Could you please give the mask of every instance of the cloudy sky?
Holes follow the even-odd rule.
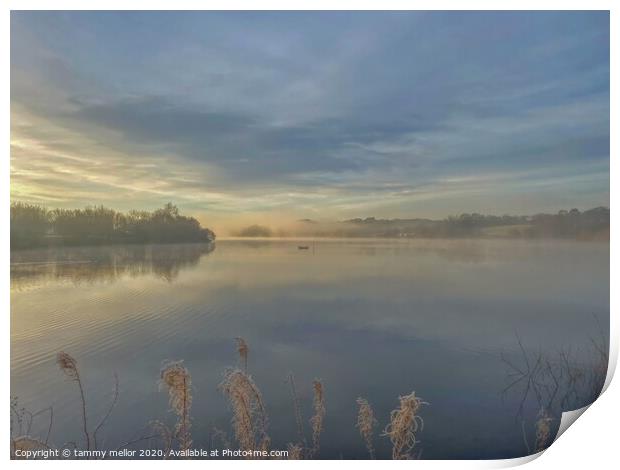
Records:
[[[464,212],[522,214],[609,205],[609,15],[604,12],[408,13],[104,12],[12,12],[11,23],[11,198],[60,208],[102,203],[118,209],[152,209],[170,200],[186,212],[217,225],[234,220],[271,220],[279,218],[438,217]]]

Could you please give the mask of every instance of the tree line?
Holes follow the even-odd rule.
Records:
[[[73,246],[78,245],[100,245],[126,243],[165,243],[210,242],[215,240],[214,232],[202,226],[195,218],[181,215],[177,207],[170,203],[152,212],[135,210],[125,213],[101,206],[87,207],[83,209],[55,209],[49,210],[42,206],[18,202],[13,202],[10,211],[10,225],[11,249],[15,249],[55,245]]]
[[[609,238],[610,216],[610,209],[602,206],[581,212],[575,208],[568,210],[561,210],[555,214],[540,213],[532,216],[503,216],[483,215],[475,213],[449,217],[445,219],[442,228],[447,234],[458,235],[480,235],[498,233],[508,236],[561,238],[590,239],[594,238],[601,239]],[[503,227],[507,230],[494,232],[487,229]]]
[[[521,215],[488,215],[477,213],[465,213],[448,217],[441,220],[419,219],[353,219],[346,222],[353,233],[390,237],[429,237],[452,238],[457,237],[552,238],[587,239],[609,239],[610,209],[605,207],[598,207],[581,212],[577,209],[562,210],[554,214],[541,213],[527,216]]]
[[[284,229],[275,229],[260,225],[251,225],[233,234],[244,237],[297,236],[330,237],[441,238],[559,238],[583,240],[609,240],[610,224],[610,209],[606,207],[599,207],[579,212],[579,209],[561,210],[554,214],[541,213],[534,215],[488,215],[477,213],[464,213],[437,220],[416,218],[412,219],[379,219],[374,217],[358,218],[334,222],[317,221],[308,219],[303,219]]]

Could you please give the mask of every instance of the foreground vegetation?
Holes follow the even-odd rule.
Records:
[[[49,210],[41,206],[17,202],[11,204],[10,221],[11,249],[27,248],[54,245],[68,246],[81,245],[97,245],[131,243],[170,243],[193,242],[211,242],[215,240],[215,235],[211,230],[202,227],[196,218],[181,215],[177,207],[170,203],[152,212],[134,210],[124,213],[100,206],[81,209],[57,209]]]
[[[521,424],[524,446],[528,454],[542,451],[550,445],[553,440],[551,433],[552,422],[558,424],[564,411],[578,409],[593,403],[603,390],[607,376],[609,356],[609,338],[597,317],[592,317],[599,329],[598,337],[590,339],[591,345],[590,350],[578,353],[570,347],[562,349],[554,353],[544,353],[540,351],[526,350],[517,335],[518,354],[508,355],[503,353],[499,356],[508,369],[507,378],[508,384],[502,392],[502,396],[513,394],[518,398],[519,404],[514,418]],[[535,403],[539,410],[533,424],[529,425],[525,417],[525,408],[528,403]],[[577,359],[586,353],[587,360]]]
[[[516,417],[521,420],[525,450],[529,454],[544,450],[553,442],[552,423],[558,421],[563,410],[579,408],[594,401],[603,388],[607,372],[608,356],[606,344],[593,340],[595,356],[593,365],[578,364],[567,352],[560,352],[557,358],[526,352],[518,339],[521,356],[515,359],[502,355],[502,360],[512,369],[508,376],[511,382],[503,393],[517,389],[523,395]],[[320,459],[321,436],[327,410],[324,384],[319,378],[313,381],[312,415],[307,421],[303,417],[293,374],[287,378],[292,398],[292,412],[297,428],[286,445],[287,455],[272,453],[272,443],[269,433],[269,418],[260,389],[248,371],[249,346],[243,338],[236,338],[239,364],[226,370],[218,388],[228,401],[231,413],[231,440],[227,431],[213,428],[212,437],[219,440],[222,449],[233,449],[238,453],[234,456],[250,459],[278,458],[299,459]],[[11,458],[20,458],[25,451],[29,451],[98,450],[99,437],[119,398],[119,382],[116,374],[113,398],[106,412],[94,426],[86,404],[86,399],[77,361],[65,351],[57,354],[57,364],[63,374],[79,391],[80,400],[77,413],[81,416],[82,441],[68,442],[59,447],[54,447],[51,442],[54,415],[52,407],[32,413],[18,406],[16,397],[11,399]],[[157,420],[148,423],[142,433],[112,450],[118,454],[137,445],[158,451],[149,457],[168,459],[200,457],[192,447],[192,406],[194,399],[191,374],[182,361],[166,362],[162,367],[159,380],[160,389],[168,394],[170,408],[177,420],[173,425]],[[422,406],[429,405],[414,393],[398,397],[398,406],[391,412],[381,433],[377,436],[375,431],[380,424],[369,401],[361,397],[357,399],[358,411],[356,423],[352,423],[366,447],[370,459],[376,459],[375,444],[377,438],[387,438],[391,445],[391,459],[421,459],[421,448],[417,436],[423,430],[424,422],[420,414]],[[533,424],[527,424],[523,416],[525,403],[532,395],[540,410]],[[32,422],[43,415],[50,420],[44,436],[31,436]],[[311,425],[309,439],[304,428],[304,423]],[[109,452],[100,458],[114,458]]]
[[[218,388],[227,399],[232,414],[231,429],[234,443],[230,440],[227,431],[213,428],[213,436],[220,440],[221,448],[239,450],[238,456],[249,459],[275,458],[271,452],[272,444],[269,434],[269,419],[261,391],[247,370],[249,347],[243,338],[236,338],[240,364],[225,371],[223,379]],[[20,458],[25,451],[87,450],[98,451],[98,437],[115,407],[119,397],[119,382],[116,374],[113,398],[104,416],[93,426],[88,411],[84,389],[77,361],[65,351],[57,354],[57,365],[68,380],[78,388],[80,396],[79,411],[83,436],[81,445],[76,441],[66,443],[59,447],[51,445],[51,433],[53,426],[53,407],[33,413],[18,406],[17,398],[11,399],[11,458]],[[148,443],[149,448],[162,451],[154,456],[161,458],[190,458],[196,456],[192,450],[192,424],[191,407],[194,399],[191,374],[182,361],[166,362],[161,369],[159,383],[160,389],[168,393],[170,409],[176,417],[176,423],[172,425],[156,420],[148,423],[142,434],[120,445],[115,451],[119,452],[138,444]],[[297,434],[286,446],[288,459],[308,459],[319,458],[324,419],[327,412],[324,385],[320,378],[313,381],[312,415],[307,422],[310,426],[310,435],[308,440],[304,427],[304,422],[293,375],[289,375],[287,381],[290,386]],[[399,404],[391,413],[381,436],[392,442],[392,459],[407,459],[420,457],[413,451],[419,441],[415,438],[424,425],[419,413],[421,406],[428,404],[412,393],[399,397]],[[374,448],[375,430],[379,423],[369,402],[363,398],[357,398],[359,410],[356,426],[361,438],[366,446],[371,459],[375,458]],[[44,414],[50,420],[45,436],[37,437],[30,435],[34,419]],[[63,453],[59,452],[57,457],[62,459]]]

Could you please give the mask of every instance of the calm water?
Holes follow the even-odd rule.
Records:
[[[168,409],[166,393],[157,390],[161,360],[184,359],[194,382],[193,435],[195,446],[209,448],[213,426],[229,431],[230,411],[217,388],[226,367],[237,364],[234,336],[244,336],[250,347],[249,369],[264,394],[275,449],[295,440],[295,420],[286,376],[294,373],[306,423],[311,414],[312,378],[324,380],[327,412],[320,457],[366,458],[366,450],[355,428],[357,396],[371,401],[382,428],[400,396],[414,391],[431,404],[421,411],[426,426],[419,436],[424,458],[506,458],[525,454],[521,428],[515,417],[519,394],[502,396],[508,373],[498,354],[517,352],[517,333],[527,348],[586,348],[596,331],[593,314],[606,326],[609,316],[609,244],[556,241],[439,241],[343,240],[317,241],[313,250],[298,250],[296,246],[313,242],[219,240],[214,250],[198,245],[58,249],[13,253],[11,268],[11,393],[31,410],[54,406],[53,445],[81,439],[77,389],[65,380],[55,364],[55,353],[64,349],[78,359],[92,424],[96,424],[112,395],[114,371],[120,378],[120,399],[103,435],[103,447],[113,448],[137,435],[150,420],[175,421]],[[386,437],[375,438],[379,457],[390,456]],[[33,434],[40,434],[48,424],[43,418],[34,422]],[[528,403],[525,418],[534,419],[537,409]]]

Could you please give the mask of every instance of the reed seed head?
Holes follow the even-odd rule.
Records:
[[[37,439],[27,436],[22,436],[12,440],[11,446],[11,458],[24,459],[27,457],[21,457],[16,455],[18,450],[21,451],[19,455],[23,455],[25,451],[32,451],[48,449],[51,448],[43,442]]]
[[[550,425],[553,419],[547,411],[543,407],[539,413],[538,418],[536,422],[536,452],[541,451],[548,447],[550,435]]]
[[[62,371],[69,379],[74,380],[79,380],[79,375],[77,367],[77,362],[72,356],[65,352],[60,351],[57,355],[57,363]]]
[[[239,355],[242,360],[247,361],[249,350],[249,348],[247,342],[241,337],[236,337],[235,339],[237,342],[237,346]]]
[[[367,400],[362,398],[358,398],[357,403],[359,407],[357,423],[357,427],[365,443],[370,455],[371,459],[375,458],[373,442],[372,443],[373,431],[373,426],[377,425],[377,420],[375,419],[373,410]]]
[[[318,453],[320,446],[320,437],[323,427],[323,422],[326,412],[324,401],[324,391],[322,382],[318,379],[313,380],[313,388],[314,394],[313,403],[314,415],[311,417],[310,422],[312,429],[312,436],[313,442],[312,455],[316,455]]]
[[[268,421],[266,410],[263,401],[262,394],[250,376],[238,369],[231,369],[225,372],[224,379],[219,387],[229,400],[233,413],[232,424],[236,438],[242,450],[267,450],[270,444],[270,439],[267,433]]]
[[[301,460],[302,458],[303,447],[299,444],[293,444],[289,443],[287,446],[288,454],[287,458],[289,459],[287,460]]]
[[[159,435],[161,439],[164,444],[164,460],[172,447],[173,435],[171,431],[168,426],[160,421],[156,420],[149,423],[150,428],[153,432]]]
[[[422,404],[428,404],[415,395],[413,391],[411,394],[399,397],[400,403],[399,407],[391,412],[390,421],[382,434],[389,437],[393,447],[392,457],[394,460],[407,459],[411,458],[410,452],[417,443],[416,436],[416,432],[423,427],[423,419],[417,414]]]
[[[176,429],[176,434],[179,439],[181,450],[189,449],[192,443],[189,431],[191,425],[189,411],[192,405],[191,376],[187,368],[183,365],[182,361],[166,362],[162,367],[160,378],[160,387],[167,387],[169,395],[169,403],[172,410],[178,417]]]

